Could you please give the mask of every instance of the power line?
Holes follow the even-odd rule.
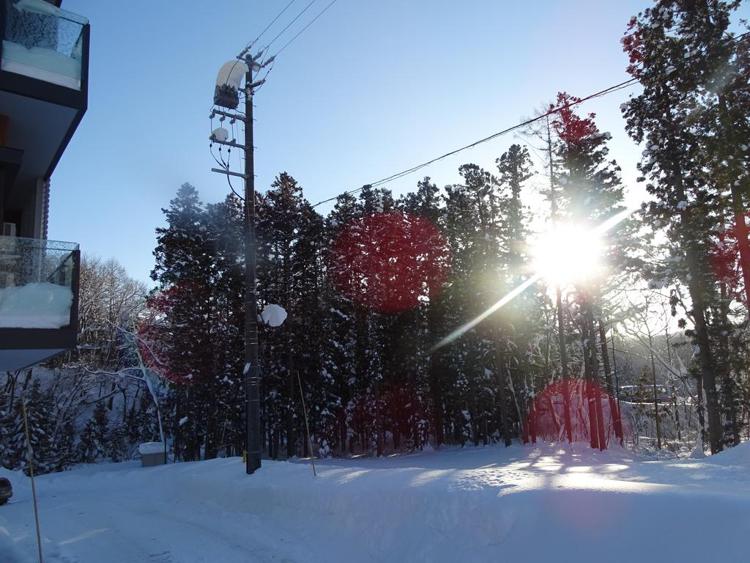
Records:
[[[256,94],[263,87],[268,76],[274,68],[276,57],[283,51],[305,31],[314,24],[316,20],[320,18],[337,0],[333,0],[320,11],[320,12],[277,51],[273,56],[268,59],[272,62],[269,68],[268,68],[263,76],[259,81],[261,84],[256,91]]]
[[[296,0],[291,0],[276,16],[246,48],[246,50],[252,49],[252,47],[268,30],[286,11]]]
[[[265,86],[267,78],[273,69],[275,64],[275,59],[268,68],[263,76],[257,81],[261,83],[257,88],[255,91],[255,95],[256,94]]]
[[[434,163],[484,143],[518,129],[524,128],[533,123],[565,109],[573,107],[591,99],[603,96],[628,87],[636,83],[636,77],[625,81],[594,93],[577,100],[550,109],[546,112],[537,116],[492,134],[483,138],[401,171],[375,181],[358,188],[343,192],[336,196],[323,200],[312,205],[313,208],[335,200],[344,195],[357,193],[366,187],[375,187],[411,174]]]
[[[333,0],[325,6],[325,8],[321,11],[306,25],[276,52],[274,56],[277,56],[285,49],[294,41],[305,31],[331,7],[337,0]]]
[[[265,33],[287,10],[296,0],[290,0],[287,5],[283,8],[263,30],[258,36],[245,46],[241,52],[236,56],[237,60],[232,67],[232,71],[237,64],[244,58],[246,54],[257,42]],[[272,39],[262,51],[267,51],[273,43],[311,7],[317,0],[311,0],[273,39]]]
[[[265,48],[266,52],[274,42],[284,33],[318,0],[312,0],[281,30],[266,46]]]
[[[469,149],[518,129],[523,128],[533,123],[569,107],[573,107],[591,99],[609,94],[629,87],[637,82],[637,78],[632,78],[589,95],[576,101],[553,108],[542,114],[467,145],[458,148],[432,159],[358,188],[346,191],[336,196],[318,202],[311,206],[314,208],[333,201],[339,197],[356,193],[367,187],[375,187],[411,174],[436,162],[463,151]],[[750,35],[750,31],[731,37],[727,40],[736,43]]]
[[[237,64],[242,60],[243,60],[246,54],[268,30],[286,11],[296,0],[290,0],[288,4],[282,9],[260,33],[260,34],[243,48],[241,52],[237,55],[236,60],[229,74],[233,71]]]

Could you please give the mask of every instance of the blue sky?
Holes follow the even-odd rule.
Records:
[[[603,2],[598,0],[511,2],[469,0],[453,1],[340,0],[280,56],[267,84],[256,97],[256,187],[266,189],[278,172],[287,171],[301,183],[309,200],[317,201],[385,176],[499,130],[532,115],[562,89],[581,97],[626,79],[626,59],[618,42],[629,18],[649,2],[630,0]],[[288,0],[266,1],[105,2],[92,0],[64,0],[63,8],[87,16],[92,24],[89,108],[52,179],[50,238],[79,242],[84,253],[119,260],[133,277],[146,281],[153,263],[154,229],[163,223],[162,207],[166,207],[182,182],[193,182],[208,203],[224,199],[228,189],[225,178],[209,171],[213,163],[208,147],[209,115],[217,69],[259,33]],[[625,135],[618,107],[629,96],[627,89],[587,104],[585,110],[597,112],[599,128],[612,132],[611,154],[621,163],[633,202],[641,199],[642,191],[632,185],[639,151]],[[524,141],[510,134],[389,185],[396,194],[410,190],[424,174],[441,186],[458,181],[457,166],[472,161],[489,169],[510,143]],[[329,1],[320,0],[273,46],[277,49]],[[297,13],[308,1],[298,0],[287,13]]]

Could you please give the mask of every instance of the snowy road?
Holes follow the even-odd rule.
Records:
[[[39,492],[42,506],[40,519],[45,543],[45,560],[65,562],[152,562],[161,563],[234,561],[303,561],[302,553],[291,549],[288,557],[285,553],[283,533],[261,526],[258,515],[245,514],[238,523],[226,518],[220,506],[205,500],[191,501],[189,492],[180,495],[166,474],[152,471],[157,477],[154,481],[140,473],[138,464],[126,463],[99,466],[39,479]],[[9,506],[0,515],[0,523],[29,554],[34,553],[34,533],[30,489],[23,488],[17,492]]]
[[[646,461],[623,451],[594,453],[586,448],[565,452],[548,447],[479,448],[400,456],[384,459],[336,460],[320,463],[320,475],[314,479],[305,463],[266,462],[260,473],[246,478],[238,458],[143,469],[134,463],[99,465],[39,478],[41,521],[46,561],[81,563],[304,561],[575,561],[579,563],[613,561],[747,561],[747,548],[741,544],[750,531],[750,443],[731,451],[702,461]],[[0,507],[0,561],[34,561],[35,547],[30,492],[21,474],[5,472],[13,480],[16,494],[8,506]],[[718,544],[706,540],[715,532]]]

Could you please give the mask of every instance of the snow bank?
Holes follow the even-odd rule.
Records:
[[[743,467],[750,471],[750,442],[746,442],[737,446],[725,450],[719,453],[706,458],[706,462],[712,465],[730,467]]]
[[[69,287],[43,282],[19,286],[0,288],[0,328],[60,328],[70,324],[70,311],[74,295]]]

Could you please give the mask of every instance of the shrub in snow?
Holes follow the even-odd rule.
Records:
[[[321,441],[318,451],[318,457],[323,458],[331,457],[333,452],[328,443],[326,439]]]

